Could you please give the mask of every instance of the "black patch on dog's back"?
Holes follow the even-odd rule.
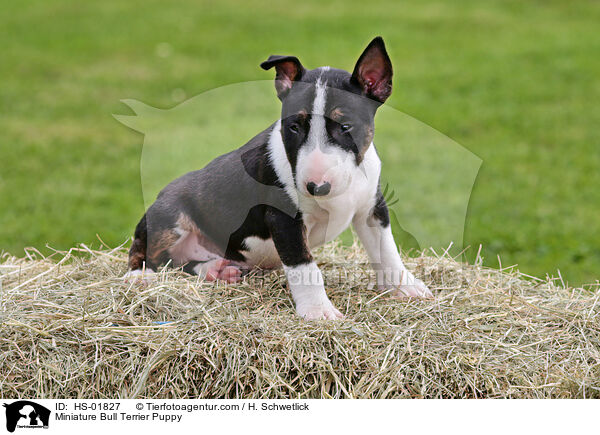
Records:
[[[251,177],[262,184],[284,188],[283,184],[280,182],[274,169],[268,157],[268,143],[264,142],[261,144],[250,148],[246,151],[242,153],[241,158],[244,168]]]

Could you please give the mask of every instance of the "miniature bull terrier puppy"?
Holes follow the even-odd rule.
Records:
[[[366,48],[359,58],[352,73],[328,67],[306,70],[295,56],[271,56],[260,66],[266,70],[276,68],[275,88],[282,105],[281,118],[240,148],[217,158],[202,169],[191,172],[173,181],[163,189],[137,225],[129,256],[129,276],[152,273],[165,262],[208,280],[239,281],[244,273],[254,268],[272,268],[283,267],[298,315],[306,319],[335,319],[343,317],[327,297],[321,273],[311,254],[312,249],[335,238],[351,224],[365,248],[376,274],[378,288],[406,297],[432,297],[431,291],[404,266],[392,234],[387,206],[379,186],[381,163],[373,142],[375,112],[392,93],[392,66],[381,37],[376,37]]]

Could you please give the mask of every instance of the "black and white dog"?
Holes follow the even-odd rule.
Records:
[[[238,281],[244,272],[256,267],[267,268],[283,267],[298,314],[306,319],[333,319],[343,317],[327,297],[322,276],[311,254],[311,249],[335,238],[352,223],[377,273],[377,286],[401,297],[432,297],[430,290],[407,270],[403,264],[391,231],[388,210],[379,186],[381,163],[373,144],[375,112],[390,95],[392,87],[392,66],[382,39],[378,36],[368,46],[358,60],[352,73],[328,67],[306,70],[294,56],[271,56],[260,66],[266,70],[276,68],[275,88],[282,103],[281,119],[238,149],[215,159],[204,168],[176,179],[163,189],[137,226],[129,255],[130,275],[152,274],[159,265],[168,263],[209,280]]]

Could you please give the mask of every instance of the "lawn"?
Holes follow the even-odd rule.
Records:
[[[447,190],[455,182],[432,172],[429,184],[422,180],[410,194],[414,203],[394,208],[401,225],[449,204],[469,202],[463,234],[468,258],[473,259],[481,243],[486,264],[492,266],[517,264],[526,273],[542,276],[560,272],[573,285],[597,281],[600,261],[600,132],[600,39],[598,35],[600,3],[585,1],[459,1],[357,2],[260,2],[40,1],[21,2],[1,0],[0,29],[0,248],[21,256],[25,246],[67,248],[78,242],[98,245],[97,234],[109,245],[117,245],[130,236],[144,209],[144,196],[149,195],[140,166],[145,136],[119,123],[112,114],[133,115],[120,99],[135,99],[155,108],[170,109],[186,100],[221,86],[273,78],[257,65],[270,54],[296,54],[307,67],[326,65],[350,69],[365,44],[375,35],[384,36],[395,68],[394,92],[381,116],[381,147],[387,180],[397,185],[403,173],[389,163],[401,160],[394,143],[383,140],[393,136],[394,119],[403,118],[402,128],[416,127],[436,141],[441,138],[482,162],[472,191],[464,199],[464,188]],[[221,120],[234,133],[221,137],[241,139],[224,147],[219,141],[198,143],[198,162],[234,148],[277,116],[277,99],[263,92],[256,110],[245,119],[228,99],[218,98],[214,112],[232,116]],[[413,230],[438,234],[440,229],[426,226]],[[465,176],[473,171],[473,160],[465,159]],[[182,171],[194,160],[190,158],[181,164]],[[418,191],[424,186],[431,187],[420,197]],[[397,113],[391,120],[385,113]]]

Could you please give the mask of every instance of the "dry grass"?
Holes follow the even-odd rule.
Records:
[[[1,310],[0,359],[0,393],[2,397],[78,398],[187,397],[220,398],[392,398],[396,397],[457,398],[490,397],[499,398],[600,397],[600,326],[598,322],[600,292],[596,286],[586,290],[566,288],[557,281],[532,279],[512,270],[501,271],[457,262],[447,256],[423,255],[406,261],[435,290],[435,301],[401,302],[380,295],[363,284],[370,274],[362,249],[328,245],[317,254],[328,281],[328,294],[347,317],[344,321],[306,323],[296,317],[280,271],[236,285],[214,286],[175,270],[163,271],[156,282],[146,287],[125,283],[119,278],[126,270],[125,248],[92,252],[84,246],[45,259],[33,251],[24,259],[4,255],[0,263]]]

